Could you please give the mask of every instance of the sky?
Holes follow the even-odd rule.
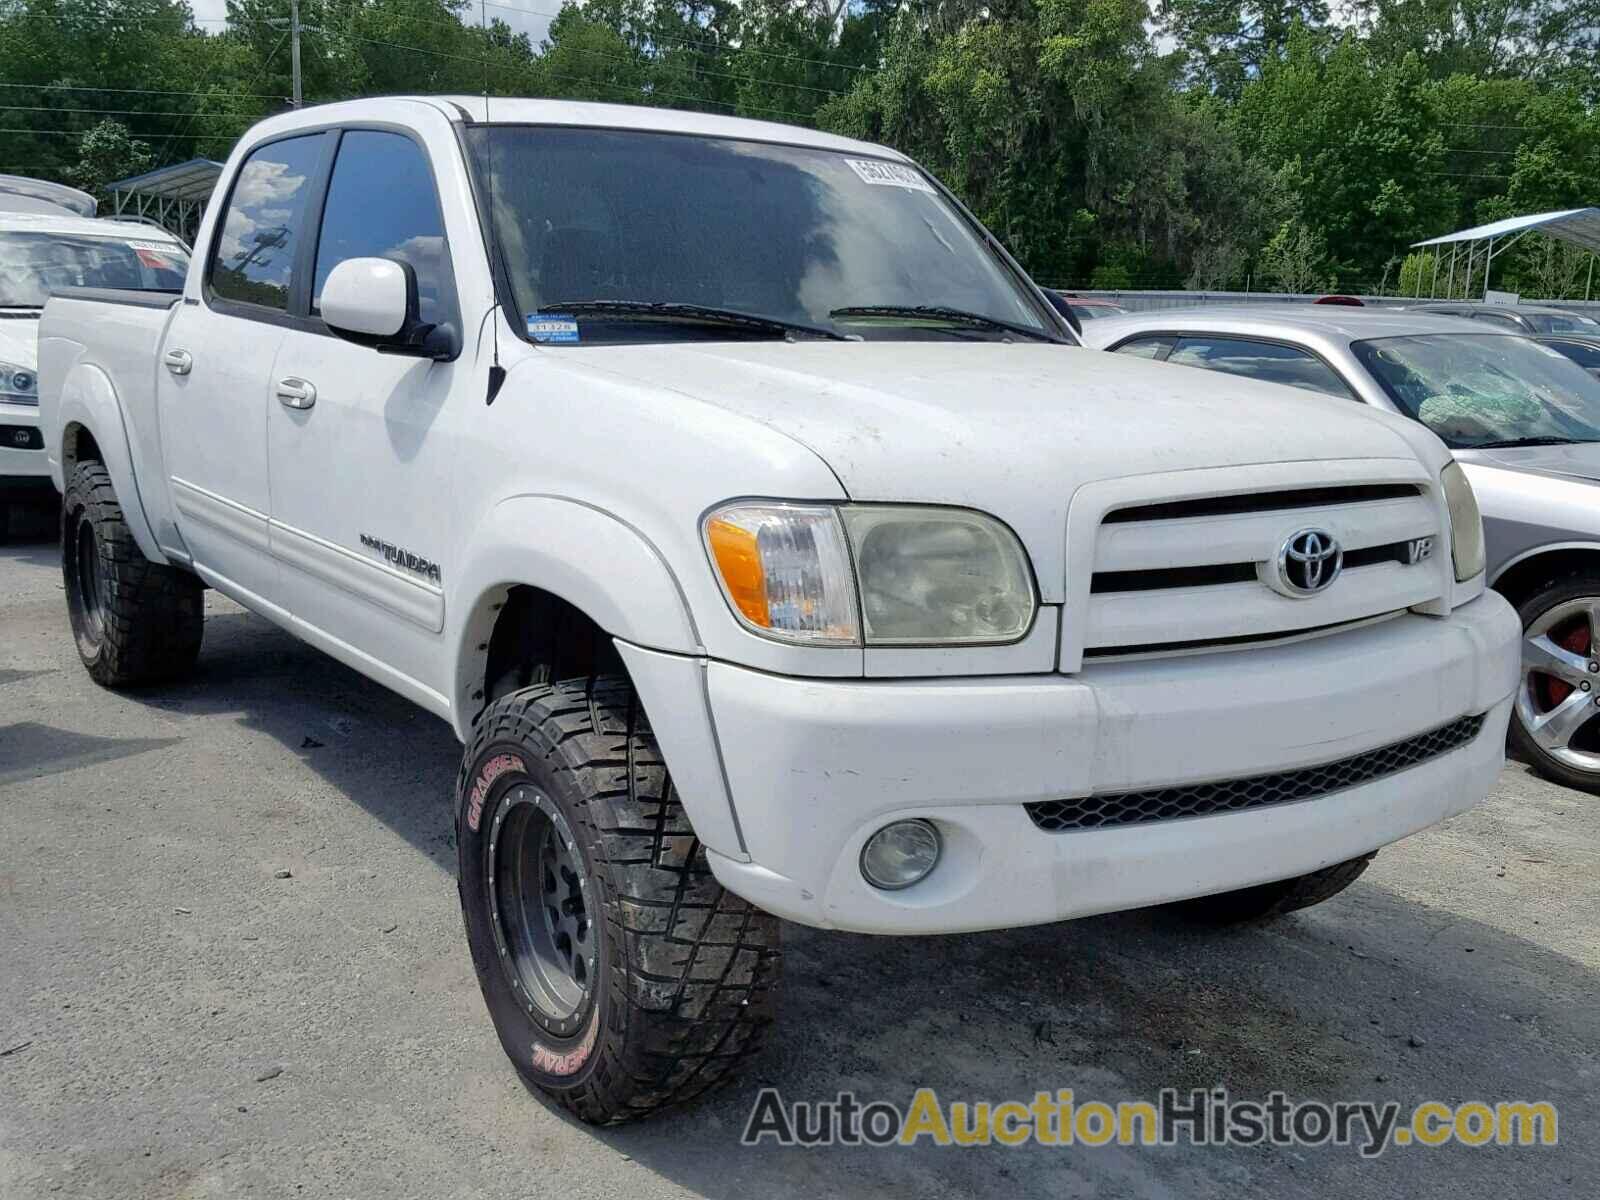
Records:
[[[494,0],[494,5],[486,10],[491,22],[496,19],[504,20],[514,31],[527,33],[535,49],[545,36],[553,14],[559,10],[561,0]],[[188,0],[197,20],[208,30],[215,30],[226,16],[226,0]],[[468,23],[477,24],[480,10],[475,0],[473,0],[471,16],[466,19]],[[536,10],[531,12],[520,12],[514,10]]]

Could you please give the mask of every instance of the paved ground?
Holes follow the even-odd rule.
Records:
[[[53,544],[42,540],[0,549],[0,1198],[84,1198],[694,1196],[721,1198],[858,1196],[1193,1197],[1265,1195],[1481,1197],[1591,1195],[1600,1171],[1600,935],[1600,803],[1509,768],[1486,806],[1383,854],[1364,880],[1334,903],[1260,930],[1206,937],[1149,912],[981,937],[883,940],[786,928],[788,982],[781,1034],[748,1079],[692,1113],[599,1134],[556,1115],[517,1084],[482,1012],[456,908],[448,799],[459,752],[447,727],[226,602],[211,600],[200,676],[185,686],[130,697],[98,690],[78,666],[66,630]],[[1559,1149],[1395,1150],[1373,1164],[1344,1149],[740,1149],[737,1137],[760,1083],[796,1098],[826,1098],[844,1087],[904,1103],[924,1083],[953,1096],[1011,1098],[1068,1085],[1082,1098],[1147,1099],[1163,1086],[1226,1086],[1234,1095],[1393,1099],[1549,1098],[1563,1107]]]

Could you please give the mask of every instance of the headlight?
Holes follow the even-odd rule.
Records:
[[[992,518],[969,510],[891,505],[807,505],[732,504],[708,514],[703,527],[707,549],[729,603],[744,625],[768,637],[807,644],[872,646],[1005,643],[1019,640],[1032,624],[1036,602],[1031,570],[1022,546],[1008,528]]]
[[[1028,630],[1034,614],[1034,591],[1030,568],[1023,549],[1012,532],[993,518],[965,510],[887,506],[849,506],[841,510],[857,569],[866,645],[945,643],[974,644],[1016,641]]]
[[[703,523],[704,538],[727,599],[742,622],[755,631],[782,640],[810,644],[853,645],[860,643],[854,584],[843,532],[833,506],[771,505],[732,505],[709,514]]]
[[[31,369],[7,363],[0,362],[0,402],[34,405],[38,403],[36,373]]]
[[[1443,469],[1440,477],[1448,508],[1451,525],[1451,547],[1456,581],[1463,582],[1484,572],[1486,559],[1482,519],[1472,487],[1459,463],[1452,462]]]

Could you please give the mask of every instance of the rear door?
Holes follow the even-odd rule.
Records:
[[[321,323],[318,305],[323,283],[337,264],[352,257],[382,257],[410,263],[417,277],[422,320],[462,328],[452,263],[430,153],[421,141],[396,129],[348,128],[336,132],[337,145],[316,241],[308,307],[313,324],[286,332],[272,370],[274,398],[267,417],[272,503],[271,538],[294,615],[326,636],[329,649],[385,664],[401,677],[389,681],[403,691],[448,692],[448,656],[442,649],[446,583],[456,560],[449,534],[453,527],[454,426],[483,402],[483,379],[473,380],[470,352],[449,363],[383,352],[342,340]]]
[[[267,447],[267,421],[272,367],[293,317],[296,292],[308,286],[305,246],[312,200],[318,189],[329,139],[321,132],[272,140],[253,149],[236,174],[211,239],[199,285],[191,283],[170,324],[156,372],[164,457],[184,540],[200,573],[216,586],[247,601],[278,601],[277,571],[269,545],[270,488]]]

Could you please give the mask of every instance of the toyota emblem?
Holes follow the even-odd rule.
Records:
[[[1294,532],[1282,545],[1277,558],[1277,580],[1281,585],[1278,590],[1292,597],[1309,597],[1326,589],[1339,576],[1343,563],[1343,550],[1338,540],[1325,530],[1312,528]]]

